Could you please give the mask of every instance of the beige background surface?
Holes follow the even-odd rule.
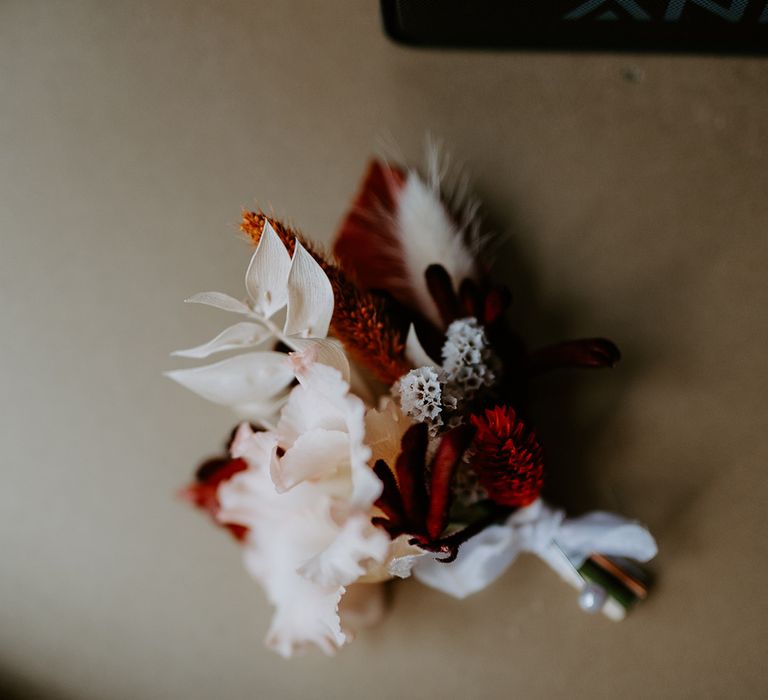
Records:
[[[382,36],[374,1],[285,2],[52,2],[6,0],[0,4],[0,384],[2,388],[0,522],[0,696],[61,699],[250,698],[753,698],[768,694],[766,582],[767,414],[768,64],[765,60],[415,51],[392,45]],[[603,333],[620,343],[626,359],[614,372],[549,379],[539,410],[562,500],[573,508],[613,508],[648,522],[660,541],[655,595],[620,626],[581,614],[572,591],[535,559],[523,559],[495,586],[462,603],[410,582],[397,586],[390,617],[331,661],[316,655],[286,663],[261,646],[271,612],[227,538],[172,497],[202,456],[215,452],[232,423],[230,415],[161,378],[160,371],[179,365],[167,353],[208,338],[225,322],[216,311],[182,305],[188,294],[210,288],[239,294],[249,249],[235,231],[241,205],[269,205],[317,239],[329,240],[368,158],[382,140],[396,143],[404,157],[418,162],[427,129],[441,138],[474,176],[490,228],[508,237],[499,266],[517,294],[516,319],[533,343]]]

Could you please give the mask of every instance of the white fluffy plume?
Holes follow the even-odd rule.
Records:
[[[467,180],[459,178],[452,187],[446,183],[447,159],[441,159],[436,146],[430,142],[427,148],[427,175],[426,180],[413,170],[409,171],[405,182],[398,196],[394,227],[402,249],[407,282],[424,314],[439,326],[441,322],[438,310],[428,290],[425,279],[425,271],[432,264],[440,264],[447,270],[456,288],[464,278],[475,276],[474,256],[478,246],[478,227],[476,219],[476,204],[467,200]]]

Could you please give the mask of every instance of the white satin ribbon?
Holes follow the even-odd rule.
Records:
[[[513,513],[504,524],[490,526],[463,544],[454,563],[440,563],[436,557],[423,557],[414,565],[413,574],[420,582],[458,598],[463,598],[481,590],[499,578],[522,552],[530,552],[540,557],[568,582],[578,587],[583,583],[576,570],[593,553],[625,557],[644,562],[653,558],[657,552],[656,542],[648,530],[638,523],[610,513],[596,511],[574,519],[565,518],[564,511],[553,508],[539,499],[532,504]]]

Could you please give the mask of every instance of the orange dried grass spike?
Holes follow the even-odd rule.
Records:
[[[292,256],[297,238],[319,264],[329,278],[334,294],[334,311],[330,326],[335,335],[344,345],[354,360],[365,366],[381,381],[391,384],[411,369],[405,359],[405,344],[406,330],[404,324],[398,322],[386,299],[358,288],[339,267],[328,262],[297,232],[261,212],[244,211],[241,230],[250,237],[254,244],[258,244],[266,221],[268,221]]]

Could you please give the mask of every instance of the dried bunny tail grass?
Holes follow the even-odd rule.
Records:
[[[390,385],[410,369],[405,357],[406,324],[398,323],[386,299],[358,288],[339,267],[330,263],[298,232],[261,212],[244,211],[240,229],[257,245],[261,237],[265,222],[269,222],[292,256],[297,239],[316,260],[328,277],[334,293],[334,311],[330,326],[335,335],[344,345],[354,360],[368,368],[380,380]]]

